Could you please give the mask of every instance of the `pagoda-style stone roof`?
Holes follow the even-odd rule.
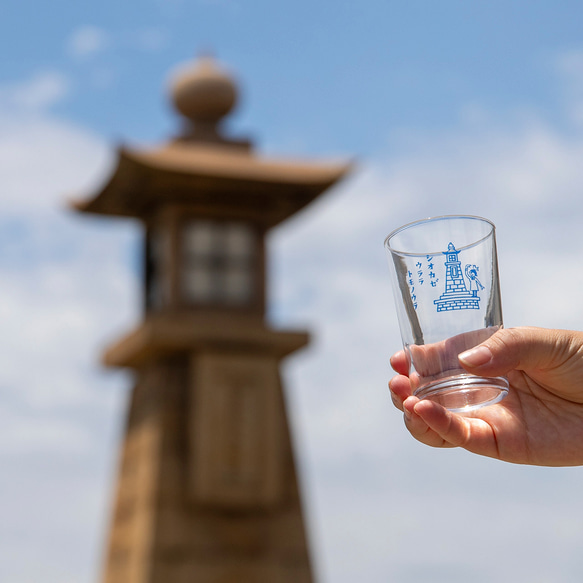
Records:
[[[94,196],[84,201],[74,203],[75,209],[92,213],[144,218],[161,205],[169,203],[185,203],[211,207],[219,211],[248,214],[254,207],[266,226],[273,226],[299,210],[344,176],[351,167],[348,163],[318,163],[260,158],[245,148],[227,144],[181,141],[176,141],[160,148],[149,150],[119,148],[117,166],[105,187]]]
[[[269,227],[277,224],[302,208],[345,175],[352,166],[348,163],[323,163],[263,158],[254,153],[249,142],[226,137],[221,130],[223,122],[238,102],[238,90],[234,77],[211,57],[206,56],[181,68],[174,74],[171,86],[171,95],[174,108],[183,118],[183,130],[179,136],[162,147],[148,150],[119,147],[117,166],[102,190],[85,200],[73,203],[76,209],[86,212],[146,219],[161,207],[170,204],[184,204],[200,213],[250,219]]]

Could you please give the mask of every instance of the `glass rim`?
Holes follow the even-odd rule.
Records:
[[[459,251],[471,248],[481,243],[494,233],[496,228],[493,222],[483,217],[472,215],[440,215],[442,216],[429,217],[413,221],[399,227],[392,231],[384,240],[384,245],[387,250],[393,253],[403,256],[417,256],[436,255],[443,252],[443,250],[437,251],[411,252],[403,251],[391,246],[390,241],[393,237],[405,230],[423,224],[433,222],[449,220],[461,220],[459,219],[479,221],[490,225],[491,231],[479,239],[468,245],[463,246],[458,249]]]

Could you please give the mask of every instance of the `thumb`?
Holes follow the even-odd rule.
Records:
[[[460,354],[458,358],[461,364],[468,372],[483,376],[503,376],[513,369],[526,371],[536,369],[541,371],[559,367],[576,351],[575,345],[581,345],[582,334],[577,332],[529,327],[502,329],[493,334],[489,339],[477,346]]]

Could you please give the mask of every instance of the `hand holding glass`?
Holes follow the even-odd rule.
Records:
[[[459,364],[458,355],[484,341],[503,326],[498,273],[495,228],[491,222],[483,218],[468,216],[445,216],[418,221],[404,226],[392,232],[385,240],[385,247],[388,253],[398,318],[404,348],[409,360],[413,394],[421,399],[430,399],[455,412],[469,411],[501,401],[508,392],[508,380],[502,377],[488,378],[469,374]]]

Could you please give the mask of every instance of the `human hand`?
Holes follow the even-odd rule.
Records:
[[[408,361],[403,350],[391,357],[391,365],[397,374],[389,383],[392,398],[396,407],[403,411],[406,427],[417,440],[434,447],[461,447],[473,453],[515,463],[550,466],[583,465],[583,332],[534,328],[511,328],[498,331],[482,344],[460,355],[459,360],[464,369],[471,373],[488,377],[507,376],[510,384],[509,395],[499,403],[461,415],[453,413],[428,400],[420,400],[412,395]]]

